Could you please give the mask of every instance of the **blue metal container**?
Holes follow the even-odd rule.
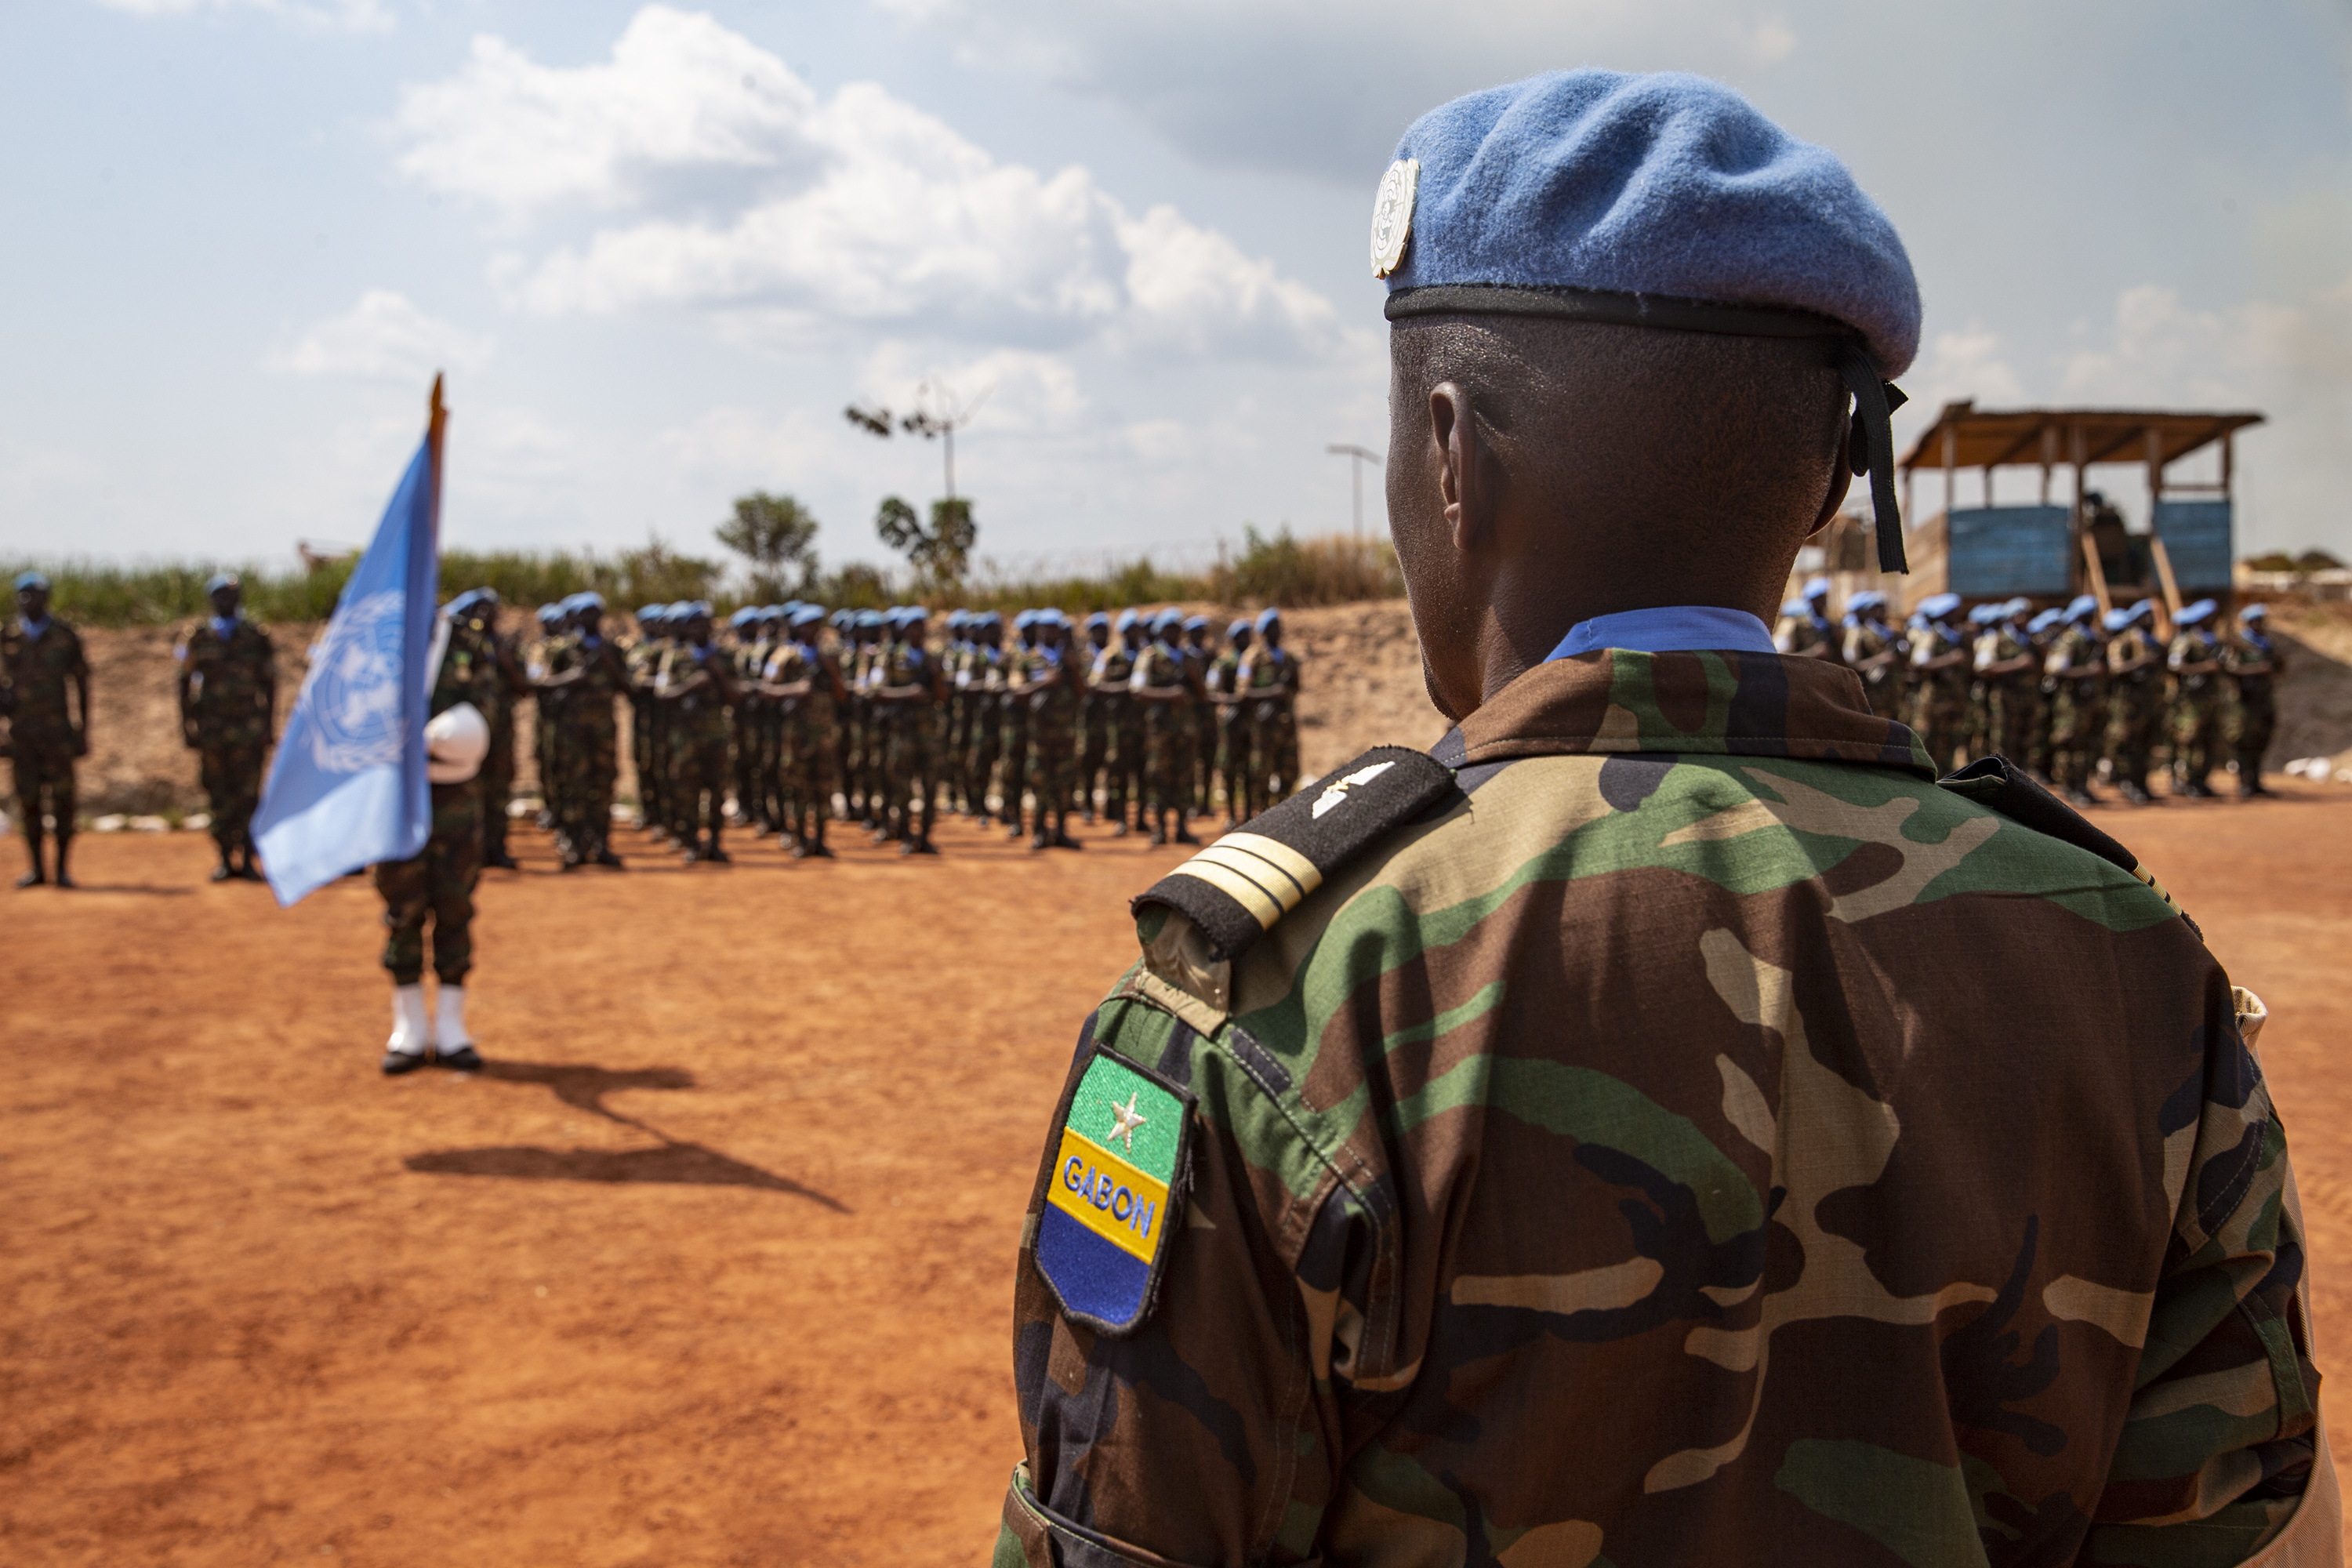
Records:
[[[2070,507],[2036,505],[1953,510],[1948,519],[1948,588],[1969,600],[2021,595],[2060,597],[2073,592],[2073,534]]]
[[[2178,585],[2186,598],[2227,593],[2233,581],[2232,503],[2225,499],[2204,500],[2158,500],[2152,511],[2156,534],[2164,542]]]

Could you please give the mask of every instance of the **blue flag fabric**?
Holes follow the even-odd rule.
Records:
[[[415,856],[430,837],[431,806],[424,732],[429,695],[426,667],[437,611],[437,478],[430,434],[400,482],[373,540],[344,589],[294,704],[251,829],[270,885],[283,907],[359,867]]]

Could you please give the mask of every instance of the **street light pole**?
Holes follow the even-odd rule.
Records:
[[[1381,455],[1353,444],[1332,444],[1327,447],[1327,454],[1344,456],[1350,459],[1353,530],[1355,538],[1362,538],[1361,480],[1364,464],[1369,463],[1378,468],[1383,461]]]

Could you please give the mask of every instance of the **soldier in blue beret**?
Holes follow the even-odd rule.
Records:
[[[0,716],[9,720],[7,741],[0,752],[11,759],[17,826],[27,843],[32,865],[16,885],[23,889],[53,880],[43,862],[44,818],[53,823],[55,886],[75,888],[66,862],[76,826],[76,762],[89,753],[90,722],[89,667],[77,631],[50,611],[51,582],[43,573],[27,569],[14,580],[17,612],[15,621],[0,625]]]
[[[2234,635],[2223,643],[2221,658],[2230,689],[2225,736],[2236,757],[2239,797],[2245,800],[2273,794],[2262,783],[2262,763],[2275,730],[2274,681],[2284,674],[2284,656],[2267,629],[2268,607],[2256,602],[2240,609]]]
[[[1883,565],[1901,568],[1885,387],[1918,342],[1919,297],[1895,232],[1840,163],[1702,78],[1553,72],[1446,103],[1407,130],[1377,199],[1371,260],[1391,285],[1388,510],[1432,699],[1457,725],[1433,751],[1376,747],[1176,867],[1134,901],[1138,953],[1084,1023],[1020,1232],[1013,1344],[1022,1437],[995,1563],[1973,1564],[2338,1562],[2342,1519],[2311,1345],[2305,1241],[2277,1110],[2247,1040],[2263,1016],[2128,852],[1996,758],[1942,784],[1909,730],[1868,710],[1850,671],[1775,652],[1767,624],[1800,549],[1869,472]]]
[[[211,833],[220,852],[212,880],[262,879],[254,863],[249,824],[259,801],[274,726],[276,684],[274,649],[268,634],[241,613],[241,582],[232,574],[215,574],[205,585],[213,614],[187,629],[174,649],[177,691],[184,742],[198,752],[201,782],[206,795]]]

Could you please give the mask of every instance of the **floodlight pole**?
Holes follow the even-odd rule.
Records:
[[[1360,540],[1362,533],[1361,480],[1364,464],[1369,463],[1376,467],[1384,463],[1381,455],[1352,444],[1331,444],[1327,447],[1327,454],[1349,457],[1350,460],[1353,529],[1354,536]]]

